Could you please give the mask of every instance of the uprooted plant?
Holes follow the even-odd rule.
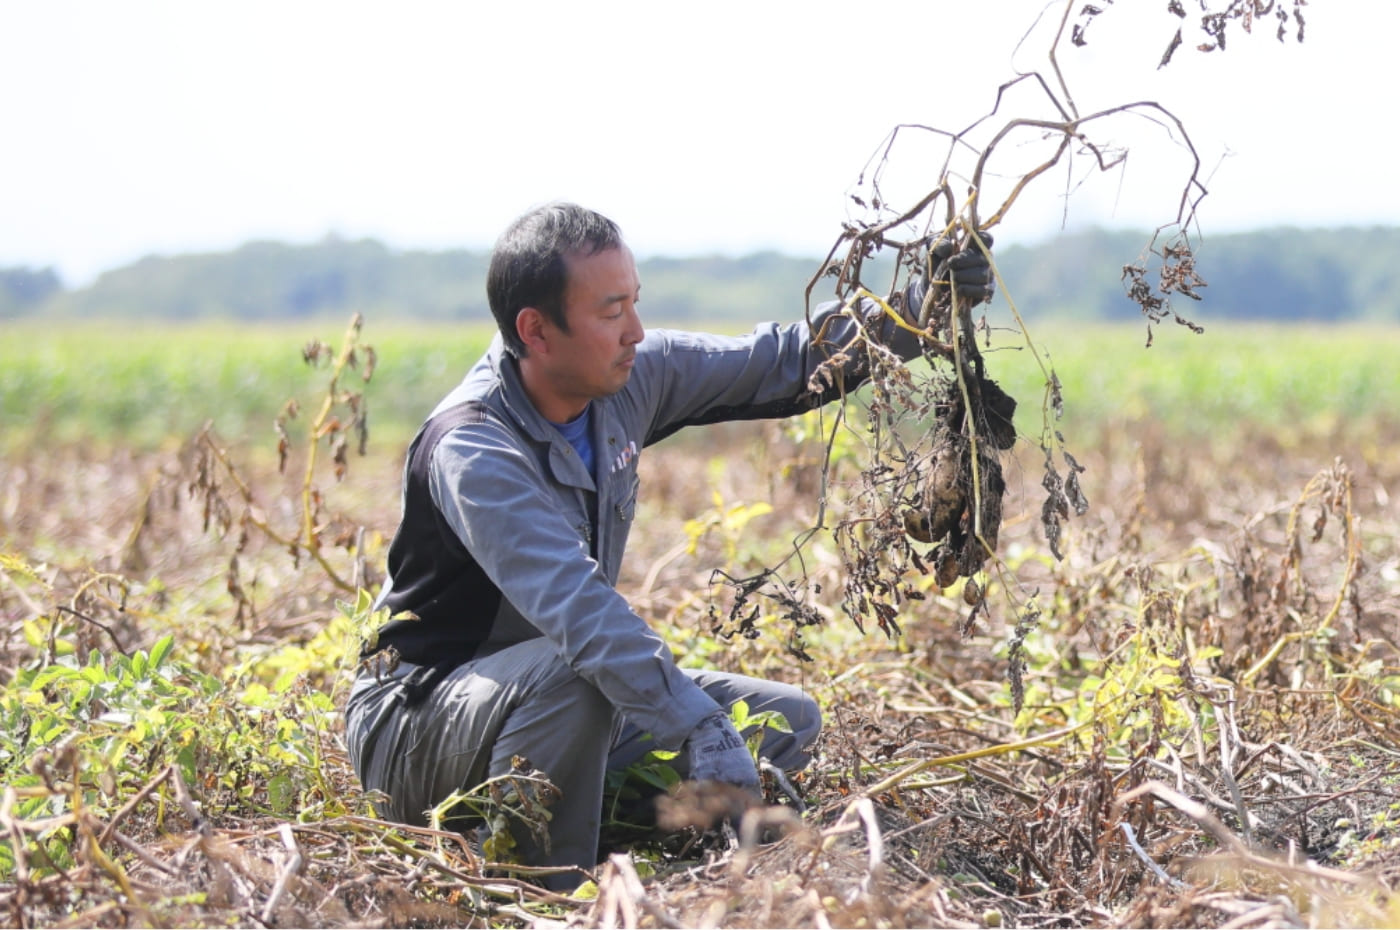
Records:
[[[1190,233],[1205,190],[1200,158],[1181,119],[1157,102],[1139,101],[1081,113],[1055,55],[1064,41],[1086,45],[1088,24],[1105,10],[1085,4],[1070,28],[1076,4],[1065,1],[1044,72],[1026,72],[998,87],[991,111],[959,132],[912,124],[898,126],[883,143],[849,197],[862,216],[847,223],[807,288],[808,307],[827,284],[863,334],[816,373],[813,391],[836,385],[835,368],[859,353],[870,384],[846,400],[823,427],[827,448],[818,521],[780,565],[753,576],[726,580],[736,593],[733,610],[747,609],[758,587],[780,590],[785,605],[796,591],[814,591],[801,566],[802,580],[780,580],[777,570],[791,561],[805,567],[804,546],[824,530],[834,539],[844,568],[842,610],[862,629],[871,620],[889,636],[899,635],[901,611],[931,589],[956,589],[968,607],[964,631],[988,614],[988,590],[996,579],[1013,602],[1023,601],[997,552],[1005,490],[1004,459],[1023,437],[1038,447],[1043,461],[1041,527],[1054,557],[1061,558],[1064,523],[1090,506],[1079,479],[1083,471],[1058,425],[1065,403],[1060,379],[1016,306],[1013,282],[1003,281],[991,251],[992,234],[1032,183],[1062,167],[1068,190],[1084,182],[1076,165],[1088,162],[1087,174],[1110,172],[1123,165],[1128,151],[1105,141],[1109,124],[1128,119],[1147,120],[1190,156],[1173,213],[1121,272],[1126,296],[1140,307],[1151,345],[1153,325],[1169,319],[1198,333],[1203,329],[1172,306],[1173,296],[1199,301],[1205,282],[1198,273]],[[993,325],[987,314],[950,295],[946,273],[940,283],[936,242],[987,254],[1010,311],[1011,325]],[[899,144],[912,133],[941,140],[947,149],[925,194],[909,205],[895,205],[881,188]],[[1018,403],[997,384],[991,362],[993,351],[1023,347],[1043,374],[1045,388],[1034,433],[1020,434],[1013,419]],[[1293,21],[1302,40],[1301,0],[1292,4],[1235,0],[1219,11],[1202,5],[1201,29],[1211,38],[1200,50],[1224,49],[1227,26],[1237,22],[1247,31],[1266,14],[1278,17],[1281,40]],[[878,305],[881,319],[916,332],[922,356],[906,364],[876,340],[867,307]],[[837,480],[834,450],[859,447],[860,474],[844,484]],[[920,307],[901,306],[906,282],[919,274],[934,282]],[[1004,118],[1014,101],[1035,115]],[[1187,12],[1175,1],[1168,12],[1184,20]],[[1026,167],[1024,152],[1037,152]]]

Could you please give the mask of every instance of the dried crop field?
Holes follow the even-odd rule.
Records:
[[[1091,509],[1066,523],[1057,561],[1041,532],[1040,385],[1013,354],[996,358],[1003,385],[1020,400],[998,555],[982,577],[987,609],[971,615],[961,588],[912,577],[891,637],[872,619],[843,612],[841,559],[820,532],[806,541],[800,625],[780,601],[761,598],[737,614],[722,575],[743,579],[777,563],[819,520],[817,499],[832,418],[720,427],[671,439],[643,454],[643,501],[622,586],[642,615],[667,633],[682,660],[802,682],[823,705],[827,721],[815,763],[734,832],[647,832],[613,816],[606,859],[580,894],[562,899],[489,865],[457,835],[379,822],[343,757],[339,713],[358,627],[372,621],[357,590],[375,583],[397,517],[400,458],[414,423],[480,348],[481,333],[364,332],[378,368],[367,385],[364,345],[350,361],[331,326],[306,370],[297,355],[308,333],[24,334],[0,347],[0,786],[0,913],[14,926],[1373,926],[1400,921],[1400,386],[1393,374],[1394,331],[1162,330],[1147,351],[1139,329],[1040,332],[1065,388],[1063,431]],[[838,459],[831,472],[833,514],[861,464]],[[368,406],[371,433],[360,457],[355,419]]]

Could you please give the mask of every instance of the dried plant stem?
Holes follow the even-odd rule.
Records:
[[[659,926],[667,928],[679,928],[685,926],[648,896],[630,856],[623,854],[612,854],[607,862],[606,871],[599,884],[599,910],[601,914],[599,926],[606,928],[618,927],[618,917],[622,918],[621,927],[632,928],[639,926],[639,910],[652,918]]]
[[[1170,876],[1148,855],[1139,842],[1131,824],[1125,821],[1120,821],[1119,825],[1131,849],[1158,879],[1170,887],[1180,889],[1185,887],[1184,883]]]
[[[973,414],[974,409],[967,382],[967,363],[963,356],[965,344],[964,339],[970,342],[976,338],[969,326],[966,331],[954,333],[952,340],[955,361],[954,370],[966,413],[964,423],[970,449],[969,462],[971,471],[973,498],[969,508],[973,519],[973,532],[976,539],[990,555],[995,555],[982,534],[982,487],[976,418]],[[954,295],[953,314],[961,329],[963,317],[970,313],[963,299]]]
[[[104,830],[99,842],[104,845],[109,841],[124,819],[133,811],[161,785],[165,783],[171,777],[174,767],[168,765],[152,779],[147,782],[111,819]]]
[[[1247,687],[1293,643],[1314,639],[1332,628],[1348,599],[1354,595],[1354,588],[1362,567],[1361,539],[1356,531],[1352,497],[1352,480],[1349,471],[1339,461],[1331,468],[1317,474],[1308,483],[1290,510],[1286,532],[1289,547],[1288,566],[1297,578],[1301,576],[1301,561],[1300,520],[1303,507],[1310,501],[1321,498],[1335,510],[1340,511],[1345,558],[1341,581],[1329,608],[1316,627],[1288,632],[1281,635],[1260,658],[1241,675],[1240,686]]]
[[[288,855],[287,859],[261,912],[260,919],[264,924],[271,925],[279,902],[285,893],[292,878],[300,872],[304,861],[303,856],[288,823],[278,824],[278,830]]]
[[[871,797],[892,789],[910,777],[933,767],[955,765],[973,760],[1015,752],[1034,747],[1055,743],[1083,730],[1096,722],[1092,719],[1030,739],[1009,743],[998,744],[971,751],[922,760],[911,764],[877,783],[862,790],[862,796]]]
[[[331,413],[337,401],[337,385],[354,354],[364,319],[357,312],[352,318],[342,339],[340,349],[332,365],[328,385],[319,410],[311,423],[301,494],[302,502],[302,531],[307,549],[331,575],[333,582],[344,590],[353,590],[351,586],[330,569],[320,554],[319,535],[314,521],[316,510],[313,498],[315,486],[315,472],[318,456],[319,440],[326,434]]]
[[[261,511],[255,506],[252,493],[229,458],[227,452],[206,433],[207,446],[237,485],[241,495],[249,508],[245,513],[244,519],[272,542],[283,548],[295,548],[307,553],[326,574],[328,579],[340,590],[348,592],[354,589],[327,560],[315,535],[305,535],[312,511],[305,511],[300,534],[296,537],[287,536],[277,531],[265,518],[258,516]],[[311,488],[307,485],[303,489],[302,498],[304,508],[311,506]],[[309,454],[313,459],[315,455],[315,440],[309,443]]]

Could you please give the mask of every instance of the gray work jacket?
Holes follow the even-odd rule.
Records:
[[[815,346],[807,324],[764,324],[740,338],[654,329],[639,343],[631,376],[621,392],[591,402],[596,475],[590,475],[571,444],[529,403],[515,362],[498,337],[461,384],[439,404],[410,451],[405,480],[404,522],[390,549],[388,581],[378,601],[420,618],[392,622],[381,629],[377,649],[392,645],[411,663],[449,667],[533,637],[547,636],[574,671],[597,687],[631,722],[652,733],[660,748],[677,748],[700,720],[718,709],[714,701],[678,669],[668,646],[631,608],[615,587],[637,505],[640,450],[687,425],[786,416],[814,408],[840,394],[841,385],[808,389],[815,368],[838,352],[858,331],[853,321],[828,304],[813,318],[822,342]],[[908,333],[876,320],[882,342],[906,359],[917,352],[917,343]],[[863,351],[840,362],[848,391],[866,375]]]

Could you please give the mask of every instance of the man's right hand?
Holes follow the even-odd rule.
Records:
[[[689,777],[697,781],[714,780],[756,790],[760,784],[757,768],[742,738],[724,712],[718,712],[703,719],[683,744],[690,770]]]
[[[937,299],[947,299],[943,296],[950,290],[973,306],[991,300],[995,291],[995,279],[988,256],[973,242],[968,242],[961,252],[955,252],[955,242],[946,238],[941,238],[929,248],[930,264],[934,269],[933,282]],[[994,241],[989,233],[982,233],[980,238],[989,252]]]
[[[929,246],[926,267],[911,277],[903,295],[903,307],[906,321],[913,325],[918,325],[926,296],[931,288],[934,308],[945,312],[951,304],[950,296],[954,291],[970,305],[976,305],[991,300],[995,292],[995,277],[988,257],[972,242],[959,253],[953,240],[948,238],[939,238]],[[989,251],[992,245],[992,236],[986,232],[980,236]],[[932,280],[928,275],[932,268]]]

